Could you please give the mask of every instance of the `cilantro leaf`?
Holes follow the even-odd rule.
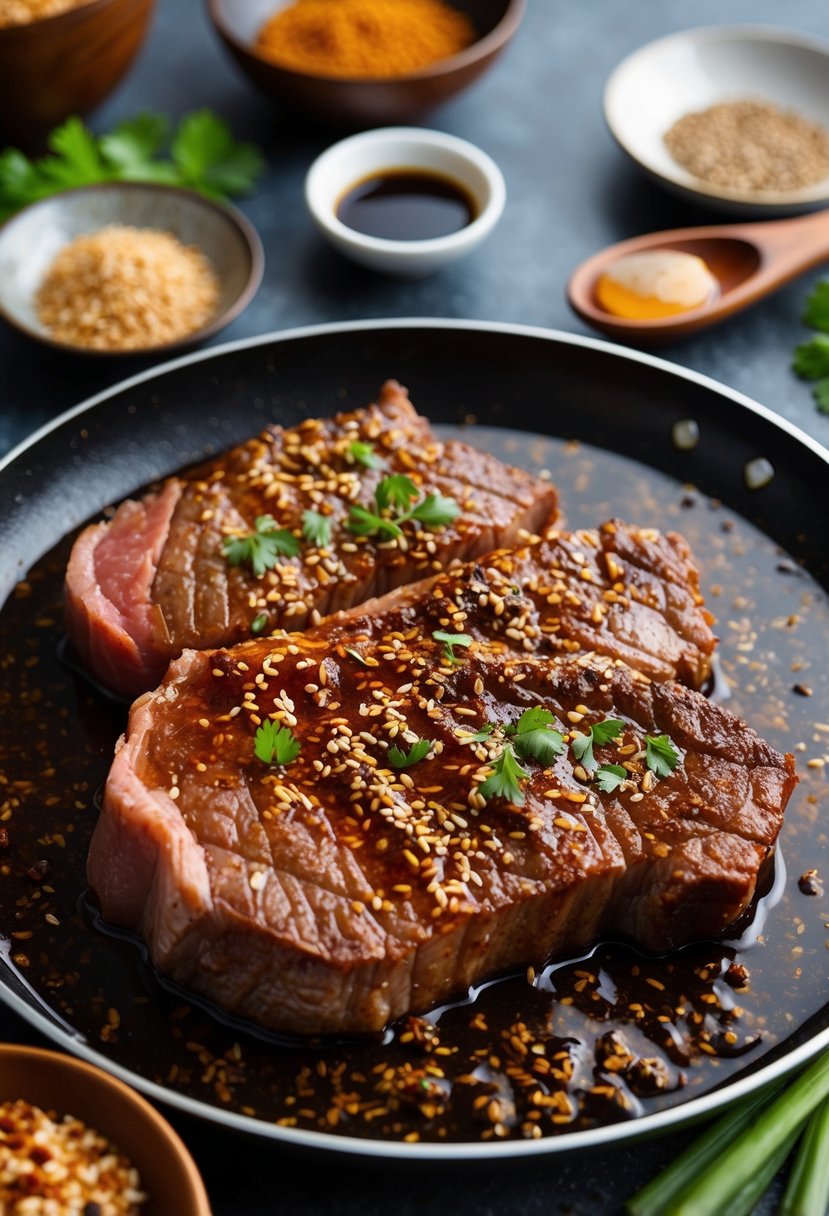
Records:
[[[331,545],[332,523],[331,518],[309,508],[302,513],[303,537],[311,544],[317,547],[323,548]]]
[[[262,723],[256,730],[254,741],[255,756],[265,764],[288,765],[297,758],[301,750],[301,745],[290,729],[269,719]]]
[[[510,743],[505,743],[501,754],[493,764],[491,773],[478,787],[479,793],[487,800],[496,797],[501,797],[516,805],[523,805],[524,801],[521,784],[529,775],[519,762]]]
[[[546,766],[565,750],[564,736],[558,731],[550,727],[555,720],[554,715],[548,710],[542,707],[531,707],[523,712],[514,727],[505,729],[514,736],[514,747],[524,759],[534,758]]]
[[[351,505],[346,525],[349,531],[358,536],[372,536],[380,533],[396,539],[402,536],[402,529],[394,522],[371,512],[361,505]]]
[[[578,736],[572,740],[571,745],[574,756],[588,772],[594,772],[598,766],[594,756],[593,749],[594,745],[603,745],[610,742],[620,734],[624,726],[624,722],[617,719],[606,719],[601,722],[592,725],[586,735]]]
[[[454,654],[454,647],[459,646],[463,648],[469,648],[473,642],[472,636],[465,633],[451,633],[441,630],[433,631],[432,636],[435,641],[444,644],[443,658],[453,665],[460,663],[462,659]]]
[[[267,613],[261,612],[252,620],[250,628],[252,634],[257,635],[263,632],[268,622],[268,617]]]
[[[277,564],[278,557],[283,556],[294,557],[300,552],[300,542],[288,529],[280,529],[271,515],[263,515],[256,518],[254,532],[241,536],[226,536],[223,541],[223,552],[229,564],[235,566],[249,563],[255,576],[259,577]]]
[[[368,469],[376,469],[382,467],[383,461],[375,452],[373,443],[355,440],[349,446],[347,450],[349,456],[357,463]]]
[[[615,791],[630,775],[623,766],[615,764],[602,764],[596,771],[595,778],[598,789],[602,792],[609,793]]]
[[[542,707],[536,706],[528,709],[523,712],[515,725],[515,732],[520,734],[537,730],[551,725],[555,720],[552,712]]]
[[[422,738],[410,746],[408,753],[395,746],[390,747],[388,751],[388,758],[391,765],[397,769],[407,768],[424,759],[432,747],[432,741]]]
[[[818,282],[807,300],[802,319],[804,324],[817,330],[829,333],[829,279],[823,279]]]
[[[805,379],[814,380],[829,376],[829,336],[823,335],[816,335],[807,342],[796,347],[793,357],[792,368],[798,376]]]
[[[659,777],[666,777],[670,775],[680,762],[680,756],[669,737],[665,733],[657,736],[646,735],[646,766]]]
[[[401,512],[406,512],[410,506],[412,500],[417,498],[419,494],[418,488],[408,476],[401,474],[393,474],[380,481],[375,491],[375,498],[379,511],[385,510],[390,507],[396,508]]]
[[[56,189],[62,189],[91,184],[105,180],[110,176],[102,159],[96,139],[78,117],[71,117],[49,135],[48,146],[55,155],[40,160],[36,166],[43,178]]]
[[[829,376],[815,384],[812,391],[819,412],[829,414]]]
[[[167,162],[155,158],[167,142],[169,131],[169,123],[166,116],[145,111],[128,120],[121,122],[112,133],[101,136],[98,142],[102,156],[118,179],[157,182],[174,185],[178,183],[178,176],[174,166]]]
[[[481,742],[487,739],[492,734],[495,729],[495,725],[491,723],[485,723],[475,734],[471,736],[470,742]]]
[[[186,115],[182,120],[172,141],[171,156],[183,183],[208,195],[218,197],[248,193],[263,167],[262,155],[254,145],[234,142],[227,122],[209,110],[205,109]]]
[[[428,528],[433,529],[447,525],[453,521],[461,511],[455,500],[437,493],[429,493],[410,513],[410,518],[422,523]]]

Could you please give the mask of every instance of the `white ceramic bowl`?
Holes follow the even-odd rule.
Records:
[[[313,163],[306,178],[305,191],[307,207],[323,235],[344,255],[374,270],[406,276],[425,275],[470,252],[490,234],[504,209],[506,191],[503,176],[494,161],[476,146],[451,135],[417,128],[384,128],[358,134],[334,144]],[[398,169],[423,169],[451,178],[464,187],[476,205],[477,216],[469,225],[450,235],[423,240],[395,240],[373,237],[353,230],[339,220],[336,213],[341,198],[355,184],[378,173]]]
[[[620,64],[608,80],[604,95],[604,112],[610,130],[624,151],[658,183],[696,202],[725,211],[754,216],[794,214],[829,204],[829,178],[799,190],[745,194],[701,181],[674,161],[664,143],[664,135],[678,118],[691,111],[699,111],[726,100],[763,99],[829,127],[829,42],[781,29],[757,26],[696,28],[664,37],[639,49]]]

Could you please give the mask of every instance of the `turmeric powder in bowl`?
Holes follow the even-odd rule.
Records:
[[[415,73],[463,50],[476,40],[477,34],[469,18],[442,0],[297,0],[276,12],[259,31],[253,50],[279,66],[294,71],[329,77],[373,79],[392,78]]]

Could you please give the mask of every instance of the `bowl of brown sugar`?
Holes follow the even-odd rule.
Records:
[[[604,99],[605,118],[620,147],[651,177],[670,190],[703,205],[742,215],[767,216],[793,214],[829,205],[829,43],[806,35],[768,27],[704,27],[673,34],[642,47],[617,67],[606,84]]]
[[[518,29],[527,0],[335,0],[206,0],[209,16],[219,36],[242,70],[264,91],[288,107],[333,125],[355,127],[403,123],[415,118],[468,87],[490,67]]]
[[[170,351],[199,343],[231,322],[254,296],[262,277],[264,260],[261,243],[252,225],[236,210],[183,189],[140,183],[108,183],[59,193],[23,209],[0,229],[0,316],[29,336],[63,349],[99,355],[132,355]]]

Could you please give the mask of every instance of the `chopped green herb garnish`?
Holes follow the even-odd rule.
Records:
[[[616,790],[630,775],[623,766],[615,764],[603,764],[598,767],[595,774],[595,778],[598,789],[604,793],[610,793]]]
[[[390,747],[388,753],[389,762],[396,769],[402,769],[410,767],[425,758],[432,746],[432,741],[425,739],[419,739],[410,747],[408,752],[404,752],[396,746]]]
[[[805,325],[825,333],[829,333],[829,279],[823,279],[817,283],[807,300],[802,319]]]
[[[573,739],[571,745],[574,756],[589,773],[595,771],[598,765],[593,752],[594,745],[605,745],[620,735],[624,727],[624,721],[616,719],[606,719],[589,727],[589,732]]]
[[[365,536],[385,535],[398,540],[402,535],[402,525],[410,521],[418,521],[431,530],[447,525],[461,512],[456,500],[434,493],[429,493],[417,502],[420,490],[410,478],[402,474],[394,474],[383,479],[375,489],[376,513],[359,504],[351,506],[346,526],[353,534]],[[392,512],[391,516],[382,513]]]
[[[550,727],[555,720],[554,715],[548,710],[541,707],[533,707],[524,711],[513,728],[506,728],[509,733],[514,735],[514,747],[524,759],[535,759],[547,766],[566,749],[563,735],[557,730]]]
[[[332,527],[332,522],[330,518],[314,510],[308,509],[303,512],[302,518],[304,538],[312,545],[322,548],[329,546],[331,541]]]
[[[111,133],[97,137],[75,116],[53,130],[47,142],[51,155],[32,161],[16,149],[8,148],[0,154],[0,222],[27,204],[69,188],[109,181],[139,181],[191,188],[216,199],[249,192],[265,165],[255,145],[235,142],[225,121],[207,109],[185,115],[171,139],[169,122],[164,115],[144,112],[117,125]],[[169,145],[169,157],[161,156],[165,147]]]
[[[796,374],[807,380],[815,380],[829,376],[829,335],[819,334],[796,347],[793,356],[792,367]]]
[[[265,571],[274,567],[280,556],[294,557],[300,552],[300,542],[292,532],[286,529],[280,529],[271,515],[262,515],[255,518],[254,531],[244,536],[225,537],[223,544],[223,552],[230,565],[237,566],[245,563],[249,564],[257,577],[261,577]]]
[[[487,739],[493,732],[496,729],[495,724],[490,723],[486,723],[471,737],[470,742],[481,742]]]
[[[466,649],[471,646],[473,642],[472,636],[464,633],[450,633],[441,630],[433,631],[432,636],[434,640],[444,645],[443,659],[454,665],[460,663],[461,659],[454,654],[454,647],[459,646]]]
[[[494,761],[490,775],[478,786],[479,793],[487,800],[496,797],[501,797],[516,805],[523,805],[524,797],[521,788],[521,782],[527,778],[529,774],[520,764],[510,743],[505,743],[500,756]]]
[[[288,765],[297,758],[301,750],[301,745],[290,729],[271,720],[267,720],[258,727],[255,734],[254,747],[256,757],[266,764]]]
[[[680,756],[669,737],[665,733],[658,736],[646,735],[646,766],[659,777],[666,777],[670,775],[680,762]]]
[[[382,467],[383,463],[382,459],[376,454],[372,443],[358,440],[354,440],[348,447],[348,453],[355,462],[369,469],[376,469]]]
[[[251,632],[256,635],[262,632],[265,628],[268,622],[268,617],[267,613],[259,613],[252,621],[250,626]]]

